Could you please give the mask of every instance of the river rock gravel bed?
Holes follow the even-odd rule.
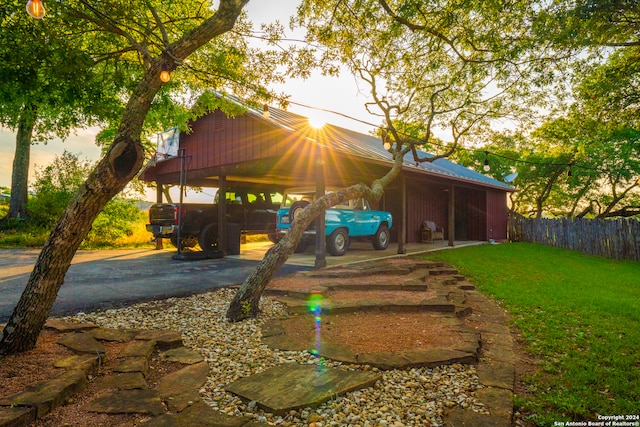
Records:
[[[289,363],[316,364],[319,360],[308,352],[274,351],[261,342],[261,325],[268,319],[288,314],[286,306],[268,297],[262,298],[260,307],[262,312],[259,318],[236,323],[229,323],[224,316],[235,291],[231,289],[223,289],[218,291],[181,298],[174,298],[138,304],[124,308],[92,313],[79,313],[64,320],[94,323],[102,327],[148,329],[169,329],[181,332],[185,346],[199,351],[210,365],[209,379],[199,392],[203,401],[226,414],[250,416],[269,425],[318,427],[337,426],[375,427],[380,426],[439,426],[443,424],[443,416],[448,409],[456,406],[485,413],[484,405],[475,398],[475,392],[480,387],[475,367],[456,364],[447,366],[384,371],[383,376],[374,386],[337,397],[314,409],[293,410],[283,415],[266,414],[253,402],[246,402],[224,390],[226,385],[240,378],[261,372],[274,366]],[[363,370],[374,369],[364,365],[348,365],[325,360],[327,366],[350,370]]]

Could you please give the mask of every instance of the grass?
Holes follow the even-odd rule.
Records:
[[[513,243],[511,244],[477,246],[435,253],[428,258],[442,260],[454,265],[484,292],[500,302],[512,316],[512,323],[520,329],[529,352],[539,360],[539,371],[525,380],[529,394],[516,397],[516,405],[524,407],[530,421],[540,425],[553,425],[553,421],[584,421],[597,419],[597,415],[638,414],[640,393],[640,263],[617,261],[534,244]]]

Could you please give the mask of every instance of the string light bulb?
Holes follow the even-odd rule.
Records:
[[[568,169],[567,174],[568,177],[572,177],[572,174],[571,165],[568,165]]]
[[[391,152],[392,150],[392,142],[389,137],[387,129],[382,128],[381,131],[382,142],[383,148],[387,151]]]
[[[160,80],[165,83],[169,81],[170,79],[170,74],[168,70],[167,71],[166,66],[163,65],[160,74]]]
[[[32,17],[36,19],[41,19],[45,16],[46,12],[42,0],[29,0],[26,5],[26,10],[28,14]]]
[[[490,167],[488,159],[488,151],[485,151],[485,156],[483,170],[486,172],[490,171]]]

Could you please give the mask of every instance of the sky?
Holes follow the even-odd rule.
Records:
[[[366,112],[364,105],[367,99],[364,93],[359,89],[353,76],[345,72],[340,77],[324,77],[317,71],[308,80],[290,80],[282,86],[273,86],[273,88],[290,95],[292,101],[320,109],[334,111],[366,122],[375,123],[380,121]],[[99,160],[100,150],[93,142],[98,128],[79,129],[63,142],[57,138],[46,144],[32,145],[29,179],[33,180],[35,168],[44,167],[65,150],[77,155],[82,159]],[[289,18],[294,12],[300,0],[278,0],[278,7],[274,7],[274,2],[267,2],[263,0],[251,0],[245,8],[251,20],[258,26],[260,22],[274,22],[277,18],[288,30]],[[15,149],[15,134],[7,129],[0,128],[0,187],[10,187],[12,166]],[[372,127],[339,115],[327,113],[291,104],[288,110],[298,114],[357,131],[367,133]],[[301,39],[304,35],[298,31],[294,36]]]

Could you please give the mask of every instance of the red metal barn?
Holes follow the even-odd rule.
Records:
[[[327,124],[319,130],[311,127],[306,117],[270,107],[262,111],[247,107],[246,113],[228,119],[219,109],[192,123],[192,133],[180,135],[179,147],[184,150],[186,177],[186,185],[221,188],[258,187],[281,191],[287,187],[314,185],[320,173],[326,186],[346,186],[359,182],[369,183],[386,173],[392,165],[391,154],[385,150],[379,138]],[[385,189],[385,195],[377,207],[393,212],[392,238],[399,243],[399,252],[405,243],[419,242],[421,238],[420,228],[424,220],[431,220],[444,229],[444,236],[452,245],[454,240],[505,240],[507,230],[507,193],[515,190],[510,186],[444,159],[418,164],[408,155],[401,176]],[[141,175],[141,180],[156,181],[159,185],[180,183],[181,158],[170,158],[149,164]]]

